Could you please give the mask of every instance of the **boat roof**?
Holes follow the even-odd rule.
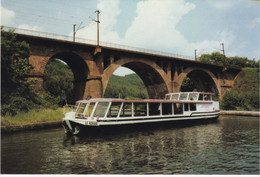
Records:
[[[144,103],[159,103],[157,102],[166,103],[208,103],[206,102],[211,103],[212,101],[193,100],[177,100],[159,99],[152,99],[134,100],[129,100],[118,98],[91,98],[93,99],[85,100],[79,100],[76,102],[127,102]],[[214,95],[214,93],[206,92],[175,92],[171,93],[167,93],[166,95],[176,94],[187,93],[194,93],[207,94]]]
[[[211,92],[171,92],[173,93],[168,93],[165,95],[175,94],[188,93],[193,93],[204,94],[215,95],[215,93]]]
[[[198,100],[194,101],[188,100],[173,100],[157,99],[153,99],[137,100],[127,100],[123,99],[107,98],[93,98],[95,99],[84,100],[80,100],[76,102],[127,102],[144,103],[208,103],[206,102],[210,103],[213,101],[206,101]]]

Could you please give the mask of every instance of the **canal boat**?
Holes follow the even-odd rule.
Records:
[[[162,122],[178,121],[183,120],[212,119],[218,118],[220,113],[219,107],[219,103],[213,93],[201,92],[180,92],[176,93],[170,93],[166,94],[164,99],[129,100],[110,98],[97,98],[86,100],[78,100],[72,110],[68,111],[64,110],[63,125],[65,132],[75,135],[79,134],[84,129],[92,129],[96,127],[102,128],[103,127],[122,126],[127,125],[144,124]]]

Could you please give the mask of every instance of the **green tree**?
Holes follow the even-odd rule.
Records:
[[[33,68],[29,61],[30,52],[29,48],[29,44],[24,41],[20,41],[16,40],[16,35],[14,34],[14,30],[4,31],[2,26],[1,29],[1,87],[1,91],[2,115],[5,115],[7,113],[14,115],[19,111],[27,111],[32,108],[36,104],[40,103],[39,99],[37,95],[32,88],[31,85],[35,83],[35,81],[29,81],[26,77]]]
[[[247,64],[249,64],[248,60],[249,59],[245,57],[241,57],[235,56],[237,57],[229,57],[228,60],[228,64],[234,66],[247,67]]]
[[[199,58],[198,56],[198,61],[205,63],[221,65],[223,65],[225,64],[229,66],[247,67],[249,67],[258,68],[259,66],[260,61],[250,60],[246,57],[237,57],[239,56],[231,57],[226,57],[222,54],[218,52],[214,52],[210,54],[202,54]]]
[[[200,61],[204,63],[215,64],[219,65],[223,65],[225,61],[225,57],[224,55],[219,53],[220,52],[214,52],[210,54],[202,54],[199,58],[198,56],[198,61]]]

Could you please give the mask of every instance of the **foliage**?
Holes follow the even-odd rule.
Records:
[[[244,68],[238,76],[231,91],[226,93],[223,97],[221,101],[221,108],[225,110],[259,110],[259,68]]]
[[[244,95],[240,94],[236,92],[226,92],[221,101],[221,105],[222,109],[227,110],[236,110],[238,108],[244,108],[242,109],[246,108],[245,98]]]
[[[5,31],[4,32],[3,27],[1,27],[1,83],[2,81],[1,88],[1,102],[2,106],[1,110],[1,114],[4,115],[7,113],[14,115],[20,111],[27,111],[32,108],[42,103],[41,101],[31,86],[36,82],[33,80],[27,80],[26,77],[33,68],[29,62],[29,58],[30,54],[29,45],[24,41],[19,41],[17,40],[13,30]]]
[[[221,54],[218,52],[214,52],[211,54],[202,54],[198,59],[198,61],[200,61],[204,63],[215,64],[219,65],[223,65],[224,61],[225,58],[223,54]]]
[[[225,64],[231,66],[245,67],[249,67],[258,68],[259,64],[260,64],[258,60],[257,62],[253,59],[254,60],[250,60],[246,57],[237,57],[239,56],[231,57],[226,57],[218,52],[214,52],[210,54],[202,54],[199,58],[198,56],[198,61],[205,63],[221,65]]]
[[[182,83],[180,91],[181,90],[183,92],[187,92],[194,91],[196,87],[195,86],[193,82],[189,77],[185,77]]]
[[[124,77],[120,76],[112,75],[108,83],[105,93],[105,97],[108,98],[118,98],[118,97],[126,99],[146,99],[148,98],[148,94],[145,86],[142,81],[137,74],[129,74],[131,75],[127,75]]]
[[[1,125],[4,126],[14,126],[30,124],[34,123],[38,123],[56,121],[61,121],[62,119],[62,108],[59,108],[55,110],[49,109],[33,109],[26,113],[19,113],[19,115],[13,116],[9,114],[5,114],[7,115],[1,117]]]
[[[44,99],[48,102],[52,104],[58,104],[60,101],[60,96],[64,93],[65,93],[68,100],[70,100],[72,96],[73,87],[73,83],[74,77],[72,72],[69,66],[58,59],[51,59],[46,66],[44,76],[44,81],[43,85],[44,91]]]
[[[234,83],[232,91],[233,90],[234,90],[241,93],[245,93],[250,91],[255,92],[259,92],[259,68],[244,68],[239,74],[236,79]]]

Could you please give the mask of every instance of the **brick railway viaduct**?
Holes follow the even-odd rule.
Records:
[[[74,74],[74,101],[80,99],[85,99],[89,96],[94,97],[103,97],[110,77],[115,70],[122,66],[126,67],[136,72],[143,81],[147,89],[150,98],[155,99],[164,97],[164,94],[168,92],[179,92],[183,81],[186,76],[190,77],[196,84],[198,91],[207,91],[205,86],[222,97],[226,91],[230,89],[232,86],[236,77],[241,70],[240,68],[230,67],[225,67],[217,65],[201,63],[193,60],[183,59],[179,57],[173,57],[143,52],[107,47],[103,46],[99,47],[90,44],[74,42],[37,36],[21,34],[17,34],[17,40],[24,40],[29,43],[31,52],[30,61],[34,68],[28,77],[31,79],[35,79],[39,80],[35,86],[41,93],[43,84],[43,79],[45,67],[49,60],[53,58],[59,58],[68,64]]]

